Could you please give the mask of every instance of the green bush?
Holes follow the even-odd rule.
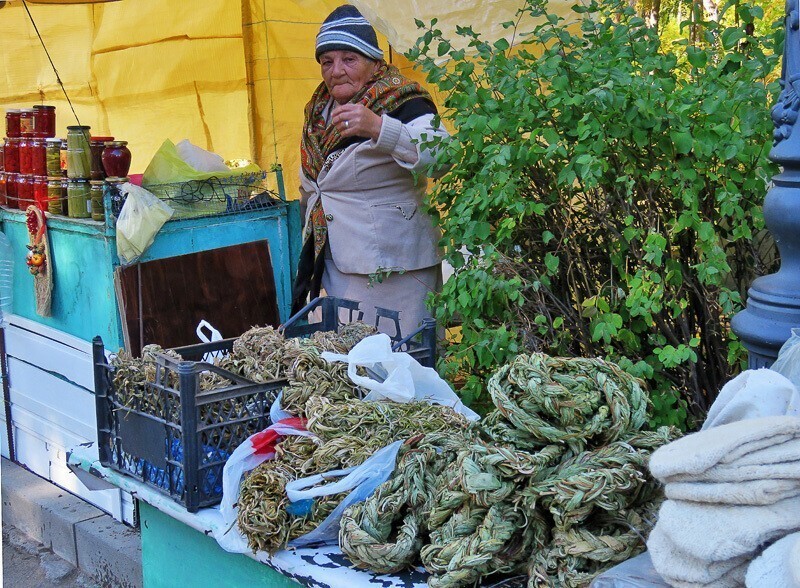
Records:
[[[688,426],[703,415],[722,384],[741,368],[745,350],[729,330],[729,318],[742,307],[742,297],[754,276],[773,270],[774,249],[765,238],[761,208],[768,181],[777,169],[767,158],[772,132],[768,106],[778,95],[776,74],[782,40],[779,27],[769,39],[745,35],[746,23],[760,17],[760,9],[740,6],[738,28],[707,23],[701,45],[662,46],[656,33],[625,4],[575,6],[572,25],[546,10],[545,0],[528,0],[525,11],[541,19],[533,31],[516,31],[513,47],[505,39],[489,44],[468,27],[457,32],[470,41],[471,53],[454,49],[432,22],[408,57],[421,63],[429,81],[446,94],[444,118],[455,131],[450,139],[429,142],[439,149],[438,163],[453,166],[432,194],[432,208],[442,212],[440,221],[447,258],[456,272],[433,302],[438,321],[462,327],[440,368],[459,385],[465,401],[479,408],[485,400],[484,383],[490,372],[520,351],[539,350],[551,354],[609,358],[649,383],[654,406],[654,423]]]

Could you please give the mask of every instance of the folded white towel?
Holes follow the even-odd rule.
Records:
[[[672,542],[697,559],[706,562],[720,562],[741,556],[752,556],[760,552],[762,546],[788,534],[800,530],[800,497],[782,500],[771,505],[753,506],[731,506],[672,500],[665,501],[660,510],[658,520],[653,532],[657,531],[666,535]]]
[[[783,499],[800,496],[800,479],[789,480],[775,479],[756,479],[756,480],[732,482],[671,482],[665,486],[665,495],[669,499],[719,504],[742,505],[762,505],[773,504]]]
[[[757,370],[746,370],[730,381],[723,387],[708,412],[702,430],[736,421],[795,413],[798,417],[796,410],[800,407],[800,393],[792,382],[782,375],[770,369],[761,369]]]
[[[741,586],[751,557],[750,555],[738,556],[727,560],[710,562],[696,558],[680,543],[676,543],[657,526],[651,532],[647,542],[648,550],[654,568],[663,579],[672,586],[691,587],[712,586]]]
[[[800,588],[800,533],[794,533],[779,540],[769,547],[749,565],[746,576],[746,588]]]
[[[721,464],[726,465],[739,460],[751,453],[780,446],[786,443],[794,444],[800,437],[800,418],[792,416],[773,416],[730,423],[688,435],[664,446],[655,451],[650,458],[649,467],[654,476],[663,482],[695,480],[703,479],[703,475],[716,466]],[[787,455],[794,455],[793,449],[783,451]],[[757,479],[749,476],[741,479]],[[774,450],[777,454],[782,450]]]

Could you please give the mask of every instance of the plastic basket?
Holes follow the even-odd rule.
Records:
[[[144,386],[149,399],[159,407],[157,414],[140,406],[122,404],[113,385],[112,368],[107,362],[101,337],[94,337],[93,349],[99,454],[101,464],[131,476],[167,495],[191,512],[218,504],[222,497],[222,470],[230,454],[251,435],[269,426],[269,410],[276,396],[289,383],[285,378],[257,384],[221,368],[201,361],[208,352],[231,352],[235,338],[175,348],[182,361],[157,353],[155,382],[149,382]],[[315,300],[281,326],[285,337],[304,337],[318,331],[338,331],[341,325],[360,319],[359,302],[331,297],[322,297]],[[436,324],[428,319],[421,328],[405,337],[393,338],[393,350],[408,352],[423,365],[432,367],[436,359]],[[232,386],[200,392],[199,375],[206,370],[219,374],[232,382]],[[379,308],[377,320],[397,321],[398,312]]]

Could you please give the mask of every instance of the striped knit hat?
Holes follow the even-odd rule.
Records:
[[[378,60],[383,58],[383,51],[379,48],[375,30],[353,5],[342,5],[334,10],[324,21],[316,38],[316,48],[315,57],[318,62],[322,53],[334,50],[354,51],[371,59]]]

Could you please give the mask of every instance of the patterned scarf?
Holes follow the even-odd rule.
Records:
[[[310,180],[316,180],[328,156],[339,147],[342,138],[338,130],[332,125],[328,126],[323,115],[325,109],[330,99],[330,95],[323,81],[316,89],[305,109],[305,120],[301,143],[302,170]],[[417,98],[423,98],[432,102],[429,93],[416,82],[402,76],[396,67],[381,61],[376,71],[359,92],[351,99],[349,103],[361,103],[378,115],[391,112],[410,100]]]

